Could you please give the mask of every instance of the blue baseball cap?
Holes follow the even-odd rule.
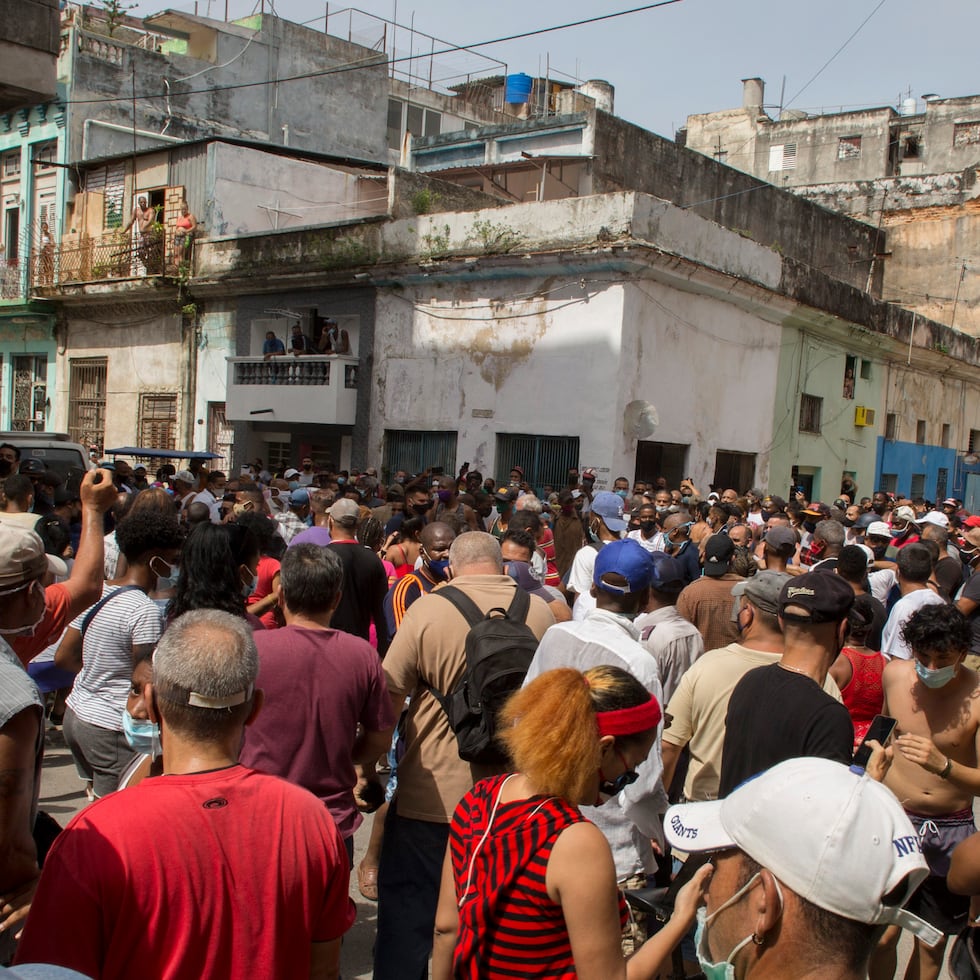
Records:
[[[651,586],[654,572],[654,566],[650,554],[637,542],[631,538],[607,543],[597,553],[593,576],[593,583],[597,588],[610,593],[624,594],[641,592]],[[611,574],[616,574],[626,580],[626,585],[608,582],[604,579]]]
[[[668,555],[664,552],[652,552],[650,556],[653,568],[650,584],[651,588],[659,592],[674,594],[680,592],[685,586],[684,566],[678,559]]]
[[[628,522],[624,519],[623,500],[619,495],[609,491],[601,491],[594,495],[590,510],[601,518],[609,530],[615,532],[620,532],[626,529]]]
[[[309,503],[310,500],[308,490],[299,488],[301,489],[293,489],[289,496],[289,502],[290,506],[298,507]]]

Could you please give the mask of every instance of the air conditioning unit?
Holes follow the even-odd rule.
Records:
[[[860,427],[867,427],[875,425],[875,410],[862,406],[856,406],[855,411],[855,416],[854,425]]]

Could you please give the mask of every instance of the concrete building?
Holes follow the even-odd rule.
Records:
[[[0,9],[0,113],[15,111],[52,98],[56,90],[56,60],[59,48],[59,13],[57,0],[6,0]]]
[[[686,128],[678,135],[687,147],[795,193],[822,206],[868,222],[882,231],[876,262],[882,271],[882,295],[924,315],[980,337],[980,206],[980,95],[944,99],[932,94],[903,100],[900,106],[812,114],[790,109],[773,119],[766,106],[762,79],[744,79],[741,107],[688,116]]]
[[[867,413],[882,419],[896,404],[897,392],[933,389],[938,412],[956,392],[964,402],[950,422],[951,445],[980,414],[980,393],[973,383],[957,384],[954,374],[974,379],[979,364],[971,339],[919,318],[909,364],[908,334],[914,315],[666,201],[634,192],[621,193],[364,223],[332,231],[328,253],[339,261],[324,269],[324,238],[313,229],[201,245],[198,255],[199,288],[238,294],[239,354],[229,360],[229,402],[240,400],[235,442],[243,457],[295,459],[300,446],[340,465],[382,461],[385,472],[438,464],[452,471],[463,461],[500,479],[519,461],[535,484],[559,483],[568,464],[595,465],[603,485],[621,473],[643,478],[693,476],[696,482],[787,490],[792,480],[803,482],[815,498],[835,497],[845,472],[870,492],[876,480],[881,446]],[[322,380],[309,374],[283,384],[255,383],[245,368],[268,321],[259,311],[288,297],[301,306],[306,295],[359,330],[358,386],[352,425],[337,444],[310,438],[293,425],[297,385],[309,393],[304,402],[332,411],[342,403],[323,397]],[[859,378],[851,398],[841,395],[850,358]]]

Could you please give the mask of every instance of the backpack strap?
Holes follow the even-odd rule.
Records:
[[[517,622],[526,623],[527,616],[530,610],[530,594],[522,588],[518,586],[507,610],[507,617]]]
[[[100,601],[90,608],[83,619],[80,629],[80,634],[83,639],[88,628],[96,616],[106,604],[114,598],[126,592],[136,590],[142,591],[138,586],[132,585],[122,586],[100,599]]]
[[[450,585],[430,594],[445,597],[461,614],[471,628],[486,618],[486,614],[460,589]]]

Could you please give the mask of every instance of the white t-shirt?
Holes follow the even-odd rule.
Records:
[[[901,629],[911,616],[919,609],[931,604],[943,604],[945,600],[928,588],[916,590],[902,597],[893,607],[882,632],[882,652],[886,657],[907,660],[911,659],[912,652],[901,636]]]
[[[155,644],[163,631],[159,607],[140,589],[131,589],[106,603],[91,620],[83,638],[81,670],[77,676],[67,703],[81,720],[102,728],[114,731],[122,731],[122,712],[126,706],[133,668],[133,647]],[[87,610],[68,626],[80,631]],[[119,590],[120,586],[111,586],[106,583],[103,587],[103,598]]]
[[[568,588],[576,593],[576,597],[573,607],[573,621],[581,621],[588,612],[596,608],[596,603],[590,592],[593,582],[593,576],[597,550],[590,545],[586,545],[577,552],[573,560],[568,579]]]

